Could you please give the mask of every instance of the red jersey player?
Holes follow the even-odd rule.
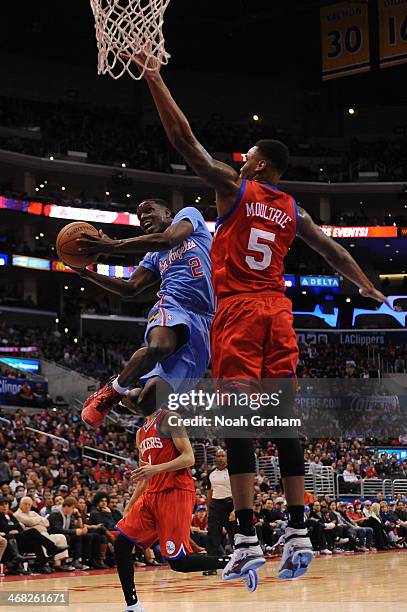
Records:
[[[135,543],[146,549],[159,540],[162,556],[166,558],[171,568],[176,571],[187,572],[224,569],[230,557],[218,557],[192,553],[190,542],[191,519],[196,498],[194,483],[190,468],[195,463],[193,450],[184,427],[177,422],[172,424],[171,418],[176,421],[180,418],[176,412],[160,409],[148,417],[136,434],[136,442],[139,452],[140,467],[132,473],[132,479],[137,485],[122,518],[115,527],[120,533],[115,542],[115,549],[118,572],[127,606],[125,612],[143,612],[135,590],[132,550]],[[249,590],[253,591],[257,586],[257,575],[252,572],[243,578]],[[131,398],[136,398],[140,390],[136,390],[128,393],[124,402],[131,410],[136,409]]]
[[[212,271],[215,293],[219,304],[212,330],[212,369],[214,378],[226,380],[241,379],[260,381],[265,379],[295,376],[298,349],[294,330],[291,301],[284,295],[283,261],[295,236],[299,236],[335,269],[359,287],[360,294],[383,302],[387,299],[374,286],[348,252],[333,240],[324,235],[304,210],[298,207],[293,197],[282,192],[277,186],[288,165],[289,155],[287,147],[277,140],[261,140],[247,152],[247,160],[239,175],[233,168],[212,158],[195,137],[187,119],[175,102],[156,67],[151,65],[144,74],[169,140],[201,179],[215,189],[218,214],[218,227],[212,247]],[[239,527],[235,539],[235,551],[223,574],[225,580],[241,577],[248,569],[261,566],[265,561],[252,524],[253,481],[255,469],[253,449],[250,439],[230,439],[226,440],[233,501]],[[294,578],[305,573],[312,558],[312,549],[304,522],[304,462],[301,444],[297,438],[276,439],[289,519],[279,578]],[[139,55],[140,64],[144,64],[145,56]]]

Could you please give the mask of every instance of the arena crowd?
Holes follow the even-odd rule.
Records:
[[[114,567],[113,541],[116,535],[114,528],[130,498],[132,486],[129,476],[132,466],[136,465],[135,433],[117,424],[91,431],[82,423],[75,411],[54,407],[48,410],[3,412],[0,422],[0,446],[3,450],[0,459],[0,553],[9,573],[68,571]],[[379,440],[326,440],[305,442],[304,455],[310,473],[315,473],[328,466],[337,474],[341,475],[346,486],[347,495],[338,500],[327,495],[316,497],[309,491],[305,497],[307,522],[315,552],[327,555],[344,552],[360,552],[406,547],[407,499],[399,495],[393,501],[378,495],[376,499],[354,500],[361,479],[378,478],[407,478],[407,460],[400,461],[395,453],[381,454],[371,446],[379,444]],[[254,449],[260,468],[256,478],[253,521],[265,550],[270,555],[279,553],[279,540],[286,522],[285,501],[280,485],[271,485],[267,474],[272,466],[278,465],[278,453],[272,441],[259,440]],[[191,533],[196,549],[204,553],[207,534],[207,512],[206,491],[214,450],[211,440],[194,441],[206,449],[206,462],[202,463],[198,459],[193,471],[196,489],[196,508],[191,524]],[[135,563],[156,565],[162,562],[159,547],[144,552],[135,548]],[[22,564],[29,553],[35,553],[35,563],[26,570]],[[229,544],[225,533],[221,544],[227,552]]]

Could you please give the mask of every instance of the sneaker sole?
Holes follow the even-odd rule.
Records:
[[[303,576],[307,572],[310,565],[314,557],[313,552],[307,549],[303,549],[295,552],[292,558],[293,569],[284,569],[279,571],[278,576],[281,579],[291,579]]]
[[[227,581],[236,579],[240,579],[245,578],[251,569],[255,571],[264,565],[266,562],[264,558],[258,558],[250,561],[244,565],[240,573],[231,573],[226,577],[222,575],[223,580]]]
[[[100,421],[95,422],[95,420],[87,417],[87,416],[84,409],[81,414],[81,421],[88,425],[95,428],[100,426],[103,422],[104,418],[104,415]]]
[[[256,591],[258,586],[258,576],[256,570],[249,570],[247,574],[243,579],[249,592],[251,593]]]

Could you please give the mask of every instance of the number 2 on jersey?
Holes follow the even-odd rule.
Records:
[[[274,233],[258,229],[253,227],[251,230],[248,245],[248,249],[262,254],[263,258],[259,260],[250,255],[246,256],[245,260],[251,269],[256,270],[264,270],[270,265],[272,257],[272,250],[268,243],[259,242],[259,239],[269,242],[274,243],[275,239],[275,235]]]
[[[196,277],[200,277],[204,275],[204,271],[202,269],[202,265],[200,260],[198,257],[194,257],[189,260],[188,259],[188,263],[191,267],[191,271],[193,276]]]

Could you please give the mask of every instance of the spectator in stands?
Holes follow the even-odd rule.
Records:
[[[113,495],[110,497],[109,506],[112,517],[116,524],[123,516],[119,509],[118,508],[119,501],[117,496]]]
[[[261,500],[255,500],[253,507],[253,524],[255,528],[260,544],[264,546],[263,530],[264,518],[262,510],[262,504]]]
[[[192,532],[194,541],[201,547],[205,549],[207,545],[208,523],[208,519],[207,510],[205,506],[201,505],[197,507],[197,508],[192,518],[191,527],[191,532]]]
[[[372,459],[369,463],[369,465],[365,470],[365,475],[364,473],[365,478],[370,479],[374,478],[378,478],[378,475],[376,470],[374,461]]]
[[[2,559],[6,550],[7,546],[7,539],[0,535],[0,564],[2,561]],[[0,577],[4,576],[4,574],[0,573]]]
[[[273,500],[267,499],[264,504],[262,511],[263,520],[262,531],[263,540],[265,545],[271,547],[275,544],[277,537],[275,530],[278,526],[274,519],[275,515],[273,514],[274,504]]]
[[[8,456],[5,452],[0,463],[0,487],[4,484],[8,484],[12,479],[12,473],[10,467],[8,463]]]
[[[349,547],[356,552],[368,552],[368,546],[365,546],[366,532],[364,528],[356,526],[358,525],[346,516],[346,507],[344,503],[332,501],[329,508],[332,513],[336,516],[338,527],[343,529],[343,537],[349,539]],[[371,534],[371,539],[373,536],[373,531],[369,528],[367,528]]]
[[[55,512],[61,510],[64,499],[63,496],[58,494],[59,495],[55,495],[54,499],[54,503],[52,506],[52,512]]]
[[[31,498],[32,502],[32,506],[36,511],[41,501],[41,499],[35,487],[27,487],[27,496]]]
[[[309,491],[305,491],[304,496],[304,505],[310,506],[314,501],[314,495]]]
[[[16,540],[10,535],[6,538],[7,533],[2,532],[0,535],[0,562],[7,562],[7,571],[9,575],[30,574],[28,570],[25,572],[21,563],[25,558],[19,553]],[[0,573],[0,577],[4,577],[4,573]]]
[[[39,512],[41,516],[46,517],[51,513],[53,504],[53,498],[50,492],[44,493],[44,497],[41,503],[41,508],[40,506]]]
[[[91,539],[95,539],[99,541],[94,542],[90,548],[98,550],[98,558],[93,560],[93,564],[95,567],[95,560],[97,565],[96,569],[106,569],[110,566],[106,565],[106,560],[108,548],[108,540],[106,527],[103,523],[93,524],[90,523],[90,516],[85,498],[80,496],[77,502],[77,509],[83,524],[88,530],[88,534]]]
[[[271,512],[272,512],[271,516],[273,521],[278,525],[287,521],[287,515],[284,509],[286,504],[285,500],[282,496],[277,496],[274,501],[274,507]]]
[[[400,524],[400,521],[395,511],[393,502],[390,508],[386,501],[382,501],[379,506],[380,510],[380,517],[388,539],[391,545],[397,548],[402,548],[404,543],[407,532]]]
[[[108,532],[113,532],[116,524],[110,508],[109,507],[109,496],[105,493],[100,491],[95,494],[92,503],[95,509],[91,511],[89,520],[90,524],[103,524]]]
[[[325,536],[327,540],[328,546],[333,553],[344,553],[343,545],[349,543],[349,538],[345,537],[347,529],[344,525],[339,525],[340,521],[336,513],[336,502],[331,502],[330,500],[329,505],[325,500],[321,502],[321,513],[324,521],[328,527],[327,532]],[[332,503],[334,504],[335,512],[330,507]],[[333,528],[330,526],[334,525]]]
[[[9,510],[8,500],[5,498],[0,498],[0,533],[4,533],[7,538],[11,537],[16,541],[19,553],[32,552],[36,555],[34,570],[39,573],[48,574],[52,572],[51,568],[49,567],[48,563],[53,556],[67,549],[56,546],[52,541],[33,528],[24,530],[23,527]],[[44,547],[49,556],[47,557],[43,551]]]
[[[269,477],[265,476],[264,477],[259,485],[260,491],[264,493],[268,493],[271,488]]]
[[[396,456],[392,456],[389,467],[389,475],[391,479],[399,479],[401,476],[402,471],[397,458]]]
[[[10,496],[11,500],[10,505],[10,507],[13,512],[18,508],[19,502],[22,497],[26,495],[26,490],[24,485],[18,485],[15,490],[14,496]]]
[[[85,559],[91,557],[90,540],[87,536],[88,532],[87,528],[82,526],[82,522],[80,520],[80,526],[76,525],[79,513],[76,509],[76,500],[69,496],[62,501],[61,508],[53,512],[48,516],[49,524],[49,534],[57,534],[61,533],[66,536],[67,541],[69,545],[70,555],[73,559],[73,565],[75,569],[82,570],[90,569],[85,563]],[[97,559],[99,555],[93,557]]]
[[[328,547],[326,536],[327,532],[331,529],[334,529],[335,523],[330,526],[325,522],[321,512],[320,501],[315,501],[312,505],[307,519],[306,520],[306,524],[309,530],[309,534],[312,544],[314,550],[322,554],[331,555],[332,551]]]
[[[56,544],[63,551],[54,556],[54,561],[53,566],[55,571],[70,571],[75,569],[71,566],[69,566],[63,561],[69,557],[67,541],[65,536],[61,534],[56,534],[50,535],[47,530],[49,526],[49,521],[36,512],[32,510],[33,504],[31,497],[25,496],[20,500],[19,509],[14,513],[14,517],[21,523],[26,530],[33,528]]]
[[[350,463],[348,463],[343,473],[343,478],[347,492],[352,493],[359,491],[360,485],[362,479],[358,477],[355,473],[354,466]]]
[[[309,466],[309,473],[315,475],[313,474],[321,473],[323,467],[324,467],[322,463],[321,464],[321,459],[319,455],[316,455],[312,461],[310,461]]]
[[[395,512],[399,520],[402,527],[407,528],[407,512],[405,504],[402,500],[398,500],[396,504]]]
[[[340,513],[356,531],[356,539],[358,540],[360,548],[365,548],[368,550],[376,550],[373,546],[373,529],[367,526],[363,526],[363,523],[366,523],[367,519],[363,516],[362,512],[356,514],[354,507],[350,502],[346,504],[341,502],[338,505],[338,510]]]
[[[92,502],[95,509],[92,510],[90,514],[89,521],[90,525],[103,525],[104,530],[103,532],[111,546],[119,533],[116,529],[115,531],[116,522],[109,506],[109,496],[105,493],[99,490],[95,495]],[[113,566],[115,566],[115,560],[111,550],[108,546],[108,562]]]
[[[17,470],[16,470],[12,473],[13,478],[9,484],[11,492],[13,495],[15,493],[16,487],[20,485],[24,487],[24,491],[25,489],[24,483],[20,480],[21,476],[21,472]]]
[[[390,548],[387,543],[387,538],[386,533],[383,527],[382,522],[379,515],[380,511],[380,507],[379,503],[375,508],[375,512],[373,509],[373,505],[370,500],[366,500],[363,509],[363,514],[367,520],[365,524],[373,529],[374,535],[374,539],[377,550],[389,550]]]
[[[20,401],[22,406],[28,406],[32,405],[35,399],[34,396],[32,389],[28,382],[24,382],[24,384],[22,385],[18,394],[19,398],[19,402]]]

